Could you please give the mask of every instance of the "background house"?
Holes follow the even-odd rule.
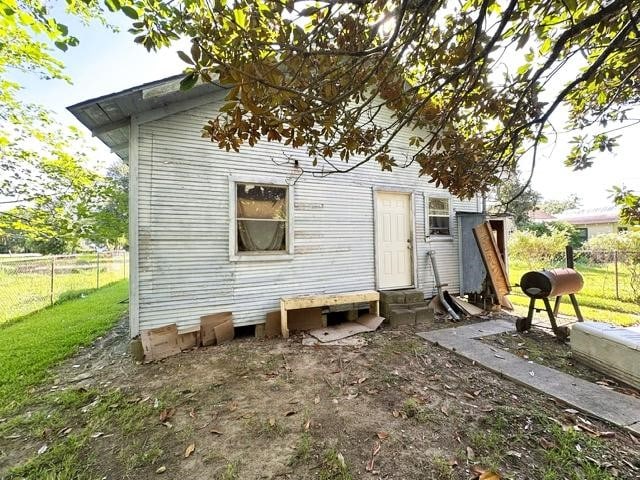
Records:
[[[625,228],[619,226],[619,207],[604,207],[592,209],[575,209],[564,212],[555,216],[555,220],[566,222],[574,226],[580,236],[580,241],[583,242],[600,234],[615,233]]]
[[[267,312],[278,309],[280,296],[333,293],[361,290],[415,288],[432,297],[437,289],[426,251],[436,251],[441,280],[453,294],[460,290],[460,256],[456,212],[481,212],[482,199],[461,200],[419,176],[419,166],[411,165],[384,173],[373,160],[350,173],[325,177],[308,174],[298,177],[300,167],[311,168],[307,151],[261,140],[254,148],[244,144],[238,152],[222,150],[201,135],[202,126],[219,110],[226,92],[214,85],[200,85],[186,92],[179,91],[179,76],[143,85],[75,105],[68,109],[101,140],[130,165],[130,321],[132,337],[142,330],[175,323],[181,328],[198,325],[202,315],[232,310],[236,327],[263,323]],[[390,144],[396,158],[410,158],[408,138],[416,132],[405,131]]]

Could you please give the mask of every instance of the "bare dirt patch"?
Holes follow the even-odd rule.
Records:
[[[637,478],[640,468],[639,439],[593,419],[587,419],[548,398],[503,379],[444,350],[422,342],[413,329],[380,331],[363,335],[367,342],[363,347],[304,347],[299,336],[286,340],[237,339],[230,344],[194,350],[152,365],[134,365],[126,354],[126,331],[122,326],[59,368],[54,381],[34,393],[34,399],[0,424],[0,475],[9,478],[132,478],[249,479],[272,478],[307,479],[467,479],[477,477],[480,470],[495,470],[504,478],[525,479]],[[576,426],[587,421],[592,434]]]

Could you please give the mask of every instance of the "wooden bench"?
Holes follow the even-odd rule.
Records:
[[[361,291],[333,294],[311,295],[306,295],[286,297],[282,297],[280,301],[281,317],[281,329],[283,338],[288,338],[289,334],[287,315],[288,310],[302,309],[306,308],[325,307],[344,304],[369,302],[370,308],[370,312],[379,315],[379,301],[380,295],[378,291],[372,290],[367,291]]]

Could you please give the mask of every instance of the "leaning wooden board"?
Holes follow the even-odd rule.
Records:
[[[486,222],[473,228],[473,232],[480,251],[480,253],[493,289],[496,294],[499,304],[508,309],[514,309],[506,295],[510,293],[510,285],[506,268],[500,254],[489,222]]]

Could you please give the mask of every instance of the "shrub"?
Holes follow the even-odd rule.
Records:
[[[514,232],[509,239],[509,254],[511,259],[525,263],[529,269],[533,269],[548,268],[562,259],[569,240],[568,232],[557,229],[551,229],[550,233],[537,234],[531,231],[521,230]]]

